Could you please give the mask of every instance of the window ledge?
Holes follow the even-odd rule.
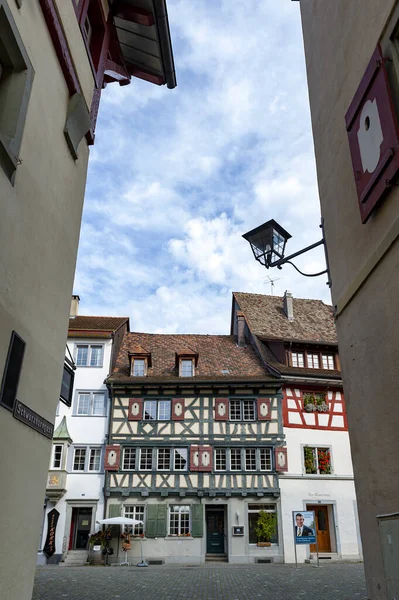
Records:
[[[173,536],[168,536],[164,538],[165,540],[172,541],[179,541],[194,540],[195,538],[191,536],[175,536],[171,535]]]

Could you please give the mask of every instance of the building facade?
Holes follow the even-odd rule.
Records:
[[[132,517],[144,523],[130,528],[132,536],[127,553],[127,560],[134,563],[140,559],[140,539],[147,562],[200,564],[209,558],[221,558],[230,562],[283,561],[278,473],[287,468],[283,437],[281,397],[279,393],[279,382],[269,375],[251,347],[238,347],[235,336],[191,335],[162,335],[138,333],[127,333],[114,370],[107,382],[112,400],[111,429],[105,458],[106,480],[106,513],[108,517]],[[260,510],[276,513],[278,525],[271,545],[266,548],[258,548],[254,529]],[[121,562],[122,547],[120,526],[113,531],[114,562]]]
[[[83,564],[87,562],[89,536],[98,529],[97,520],[104,518],[104,451],[109,429],[110,402],[107,388],[104,382],[112,371],[124,335],[129,329],[128,319],[124,317],[105,317],[79,316],[75,314],[69,319],[68,339],[67,346],[76,366],[71,408],[60,402],[58,406],[47,482],[43,529],[38,558],[38,564]],[[57,515],[54,545],[50,550],[45,544],[54,508]]]
[[[398,140],[399,70],[398,38],[399,8],[397,0],[336,0],[327,3],[314,0],[300,1],[319,190],[331,271],[333,301],[342,367],[359,510],[368,594],[372,600],[390,600],[399,595],[399,476],[397,459],[399,419],[396,398],[399,381],[399,281]]]
[[[0,294],[0,359],[1,377],[0,400],[0,447],[2,456],[7,456],[12,448],[12,473],[6,460],[1,461],[0,478],[8,492],[0,498],[3,537],[8,540],[23,540],[23,562],[19,543],[3,544],[0,550],[0,574],[2,600],[30,600],[42,518],[43,501],[56,405],[59,397],[64,360],[69,302],[73,282],[90,145],[94,140],[94,132],[101,90],[109,82],[129,83],[133,75],[160,84],[176,86],[165,2],[157,0],[140,3],[142,10],[136,11],[125,3],[114,3],[122,12],[111,13],[109,0],[0,0],[0,197],[2,218],[0,224],[0,268],[2,284]],[[147,50],[134,42],[138,37],[146,40]]]
[[[232,332],[238,334],[238,344],[251,343],[270,372],[281,378],[283,397],[282,403],[284,432],[289,469],[279,477],[285,562],[302,561],[316,557],[316,544],[298,546],[295,554],[292,511],[315,511],[314,523],[319,555],[326,560],[360,560],[361,549],[346,411],[332,308],[317,300],[296,299],[287,291],[284,298],[257,294],[233,293]]]

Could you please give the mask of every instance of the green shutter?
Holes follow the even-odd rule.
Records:
[[[165,537],[167,534],[167,506],[165,505],[158,505],[157,526],[157,536],[161,537]]]
[[[204,518],[203,513],[203,504],[194,504],[191,506],[192,516],[192,530],[191,532],[193,537],[203,537],[203,522]]]
[[[153,538],[157,537],[157,522],[158,506],[150,504],[147,506],[146,515],[145,534],[147,538]]]
[[[108,512],[109,514],[109,518],[118,517],[122,516],[121,515],[121,506],[118,504],[111,504],[110,503]],[[114,538],[118,538],[120,534],[120,525],[114,525],[110,527],[112,533],[112,537]]]

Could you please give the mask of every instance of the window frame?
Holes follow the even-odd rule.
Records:
[[[256,400],[253,398],[229,398],[229,421],[234,422],[257,422]],[[239,418],[232,418],[232,403],[237,403],[235,402],[240,402]],[[246,403],[251,403],[252,407],[253,414],[253,418],[245,418],[245,409]]]
[[[145,399],[143,403],[143,416],[142,420],[151,422],[158,421],[172,421],[172,403],[171,399],[159,398],[153,398],[151,399]],[[156,418],[145,418],[146,412],[146,403],[156,403]],[[169,418],[160,418],[160,408],[162,403],[168,403],[169,407]]]
[[[76,474],[97,474],[103,472],[103,459],[104,457],[103,446],[99,444],[77,444],[72,447],[71,457],[70,468],[67,470],[71,473]],[[75,469],[75,459],[77,450],[85,450],[84,469]],[[100,450],[99,469],[90,469],[90,462],[91,454],[92,450]]]
[[[330,354],[322,353],[321,356],[322,362],[321,362],[323,370],[335,370],[335,356],[334,354]],[[331,358],[332,366],[332,367],[329,366],[324,366],[324,361],[325,357],[327,360],[327,365],[329,365],[330,360]]]
[[[307,352],[306,354],[307,368],[315,369],[319,369],[320,367],[320,353],[314,352]],[[315,361],[317,361],[317,365],[316,366]]]
[[[191,537],[192,519],[192,511],[191,504],[186,504],[182,505],[176,504],[170,504],[168,507],[168,526],[167,533],[168,537]],[[171,516],[172,518],[172,512],[174,509],[178,509],[174,514],[178,514],[177,525],[177,533],[171,533],[172,527]],[[181,516],[188,514],[188,526],[182,522]],[[189,512],[180,512],[182,508],[187,508]],[[187,528],[189,530],[182,533],[181,527]]]
[[[214,451],[214,471],[217,472],[223,472],[227,471],[227,448],[215,448]],[[218,452],[223,453],[222,456],[224,457],[221,462],[225,461],[224,462],[224,467],[220,468],[218,468],[218,460],[219,462]]]
[[[154,455],[153,448],[143,447],[137,448],[139,457],[138,460],[138,470],[141,471],[152,471],[154,468]],[[151,461],[151,466],[149,467],[142,467],[142,461],[143,451],[144,451],[150,455]],[[137,457],[137,452],[136,455]]]
[[[170,472],[172,469],[172,452],[173,448],[167,447],[160,447],[156,449],[156,468],[158,472]],[[160,460],[161,460],[166,460],[164,456],[162,459],[160,459],[160,451],[165,452],[169,451],[169,465],[168,467],[160,468],[159,463],[160,465]]]
[[[105,344],[101,343],[82,342],[80,343],[76,342],[74,345],[74,361],[77,368],[103,368],[104,364]],[[101,364],[97,365],[91,365],[92,347],[101,347]],[[78,348],[88,346],[87,360],[85,364],[79,364],[78,359]]]
[[[332,454],[332,446],[330,445],[301,444],[303,472],[305,476],[324,476],[329,477],[334,474]],[[311,473],[306,471],[305,458],[305,448],[309,448],[315,451],[314,454],[315,457],[316,473]],[[328,451],[329,455],[330,473],[320,472],[318,450],[324,451]]]
[[[137,358],[133,357],[132,359],[131,372],[131,376],[136,377],[143,377],[147,376],[147,360],[144,358],[137,357]],[[136,373],[135,371],[136,365],[137,365],[142,362],[143,364],[143,373]]]
[[[75,394],[75,398],[72,415],[74,417],[81,417],[88,418],[86,417],[105,418],[108,416],[108,394],[107,390],[76,390]],[[79,398],[84,395],[89,395],[89,413],[78,413],[79,405]],[[104,399],[103,406],[103,414],[93,414],[94,402],[94,396],[98,396],[102,395]]]
[[[124,534],[128,534],[128,533],[134,537],[142,537],[144,536],[146,521],[146,504],[123,504],[123,516],[126,518],[133,516],[133,519],[141,520],[143,521],[143,525],[122,525],[122,530]],[[133,511],[126,511],[126,509],[129,509],[133,507]],[[141,509],[143,510],[136,510]]]
[[[291,366],[295,367],[296,368],[305,368],[305,352],[303,351],[291,351]],[[300,361],[298,359],[300,355],[302,358],[302,365],[299,364]],[[294,364],[294,357],[295,355],[295,360],[297,364]]]
[[[194,359],[192,358],[180,358],[179,365],[179,377],[190,378],[194,377],[195,375],[195,368]],[[184,363],[190,363],[191,367],[190,374],[183,374],[184,369],[183,366]]]
[[[277,522],[276,523],[276,537],[277,541],[272,541],[271,544],[274,545],[279,545],[279,517],[277,509],[277,503],[261,503],[258,505],[255,503],[247,503],[247,514],[248,536],[248,545],[257,545],[258,539],[255,541],[251,541],[250,536],[251,536],[250,519],[250,515],[258,514],[262,511],[267,512],[271,512],[276,513]],[[274,508],[260,508],[262,507],[266,507],[268,506]],[[258,507],[256,508],[249,508],[251,507]]]
[[[51,455],[50,468],[52,470],[62,470],[64,454],[64,444],[54,443],[52,446],[52,451]],[[60,465],[59,466],[55,466],[55,458],[56,450],[57,446],[61,448],[61,452],[59,460],[60,461]]]
[[[173,457],[173,466],[172,470],[174,471],[181,472],[188,472],[189,460],[188,448],[186,447],[173,447],[173,453],[172,451]],[[185,457],[186,463],[184,468],[177,468],[176,465],[176,452],[181,451],[185,451],[186,455]]]
[[[82,0],[75,7],[79,25],[93,75],[97,87],[101,84],[102,72],[101,65],[104,52],[104,42],[107,35],[107,23],[102,5],[100,0]],[[93,31],[97,37],[98,34],[95,24],[91,23],[92,33],[90,41],[87,36],[85,24],[91,5],[95,7],[94,10],[97,12],[96,19],[100,16],[103,28],[103,34],[101,44],[97,38],[95,43],[98,44],[98,58],[93,55],[91,45],[93,38]]]
[[[122,460],[121,462],[123,471],[133,471],[137,470],[137,457],[138,459],[137,452],[138,448],[131,446],[127,446],[123,448]],[[133,451],[133,458],[132,463],[134,463],[134,466],[130,467],[126,467],[125,464],[126,454],[128,450],[129,452]],[[130,459],[128,460],[131,460],[131,456]]]

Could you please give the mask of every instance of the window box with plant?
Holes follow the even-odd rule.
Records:
[[[326,393],[318,393],[308,392],[303,394],[303,407],[306,412],[324,412],[324,413],[329,411],[329,407],[326,401]]]
[[[329,475],[332,473],[331,460],[331,453],[329,448],[306,447],[305,445],[304,449],[304,462],[305,470],[306,474],[314,474]]]
[[[255,528],[255,532],[258,538],[257,546],[262,547],[266,547],[271,546],[271,540],[276,536],[277,526],[277,516],[276,512],[272,512],[260,511],[258,519]]]

